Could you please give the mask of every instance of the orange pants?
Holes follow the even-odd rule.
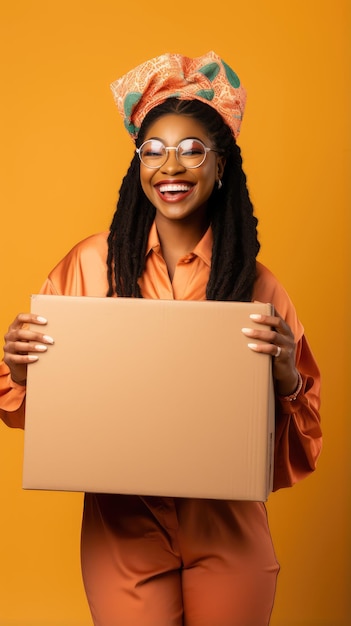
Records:
[[[87,596],[95,626],[268,626],[273,605],[278,567],[272,545],[264,504],[251,502],[234,502],[95,494],[86,494],[82,531],[82,571]]]

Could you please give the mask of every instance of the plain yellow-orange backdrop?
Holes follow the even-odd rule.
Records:
[[[214,48],[239,73],[248,91],[248,104],[240,140],[251,193],[260,220],[261,260],[270,266],[287,287],[297,307],[324,375],[322,416],[326,443],[316,474],[292,489],[271,495],[268,506],[276,549],[282,568],[271,626],[345,626],[350,623],[349,589],[350,575],[349,508],[349,375],[349,257],[350,33],[349,0],[297,0],[285,3],[280,0],[175,3],[109,0],[0,0],[1,208],[0,330],[2,335],[18,310],[28,310],[30,293],[37,291],[49,270],[77,240],[109,226],[121,180],[133,151],[113,103],[108,83],[135,65],[166,50],[196,56]],[[91,624],[80,577],[79,540],[82,494],[23,492],[21,486],[23,434],[0,425],[0,626],[87,626]]]

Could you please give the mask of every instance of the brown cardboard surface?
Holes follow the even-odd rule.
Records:
[[[54,337],[55,343],[28,370],[23,486],[27,489],[61,490],[225,499],[266,500],[272,486],[272,455],[274,436],[274,403],[270,356],[252,352],[247,346],[248,340],[241,332],[241,327],[254,325],[248,316],[253,312],[270,313],[271,305],[254,303],[175,301],[119,298],[99,298],[33,295],[31,311],[49,319],[44,331]]]

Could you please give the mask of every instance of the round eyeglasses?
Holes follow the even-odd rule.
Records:
[[[144,142],[136,151],[143,165],[151,169],[156,169],[162,167],[166,162],[168,158],[168,154],[170,150],[175,150],[176,157],[179,164],[188,169],[192,169],[200,167],[204,162],[209,151],[217,151],[204,145],[199,139],[191,138],[182,140],[176,147],[165,146],[159,139],[151,139]]]

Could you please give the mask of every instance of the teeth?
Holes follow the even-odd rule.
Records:
[[[165,185],[160,185],[159,189],[161,193],[172,192],[184,192],[188,191],[191,187],[190,185],[182,184],[163,184]]]

